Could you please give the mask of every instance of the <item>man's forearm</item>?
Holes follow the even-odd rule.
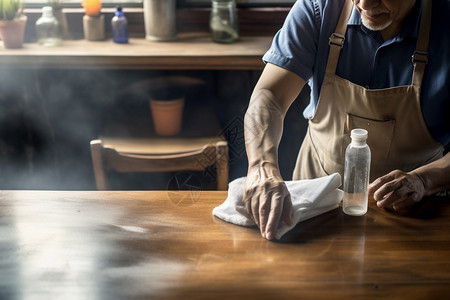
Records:
[[[248,109],[245,115],[244,123],[245,141],[249,164],[249,169],[253,167],[260,167],[271,166],[278,169],[278,148],[283,132],[283,122],[285,114],[275,99],[273,94],[268,90],[255,90],[252,95]]]

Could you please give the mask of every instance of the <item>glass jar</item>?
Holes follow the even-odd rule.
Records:
[[[224,43],[231,43],[236,41],[239,37],[239,25],[238,18],[236,10],[236,5],[235,0],[212,0],[212,8],[210,18],[210,29],[213,42]]]
[[[52,7],[48,6],[44,6],[42,10],[43,12],[42,16],[36,21],[36,27],[37,42],[44,46],[56,46],[61,44],[62,40],[61,28],[58,21],[54,16]]]

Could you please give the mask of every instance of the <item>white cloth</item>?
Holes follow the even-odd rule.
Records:
[[[338,189],[341,184],[341,177],[337,172],[331,175],[310,180],[286,181],[286,186],[290,193],[293,206],[292,224],[290,226],[281,221],[276,233],[276,239],[280,239],[284,234],[293,228],[296,224],[334,209],[338,207],[343,195],[343,191]],[[253,226],[257,224],[249,217],[243,202],[243,197],[245,181],[245,176],[232,181],[229,185],[228,196],[224,203],[213,209],[213,215],[227,222],[243,226]]]

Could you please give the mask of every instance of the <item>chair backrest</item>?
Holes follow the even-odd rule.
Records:
[[[212,144],[207,144],[200,149],[184,152],[165,154],[134,153],[130,152],[120,152],[108,145],[104,145],[101,139],[97,139],[90,142],[92,160],[97,188],[99,190],[106,190],[109,188],[106,174],[107,170],[112,170],[123,173],[128,172],[159,172],[182,171],[199,171],[204,170],[209,167],[215,165],[216,169],[216,181],[218,190],[227,190],[228,186],[228,145],[226,141],[218,141]]]

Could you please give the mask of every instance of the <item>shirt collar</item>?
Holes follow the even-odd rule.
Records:
[[[347,24],[350,25],[362,25],[362,22],[361,17],[359,12],[356,8],[354,4],[353,7],[352,12]]]
[[[406,21],[405,25],[396,37],[393,38],[396,40],[403,40],[406,38],[411,38],[415,39],[418,37],[418,33],[420,24],[420,16],[422,8],[422,0],[418,0],[415,5],[411,13]],[[350,26],[361,26],[362,30],[370,35],[374,35],[375,32],[365,27],[362,23],[361,17],[359,12],[354,5],[351,15],[347,24]]]

